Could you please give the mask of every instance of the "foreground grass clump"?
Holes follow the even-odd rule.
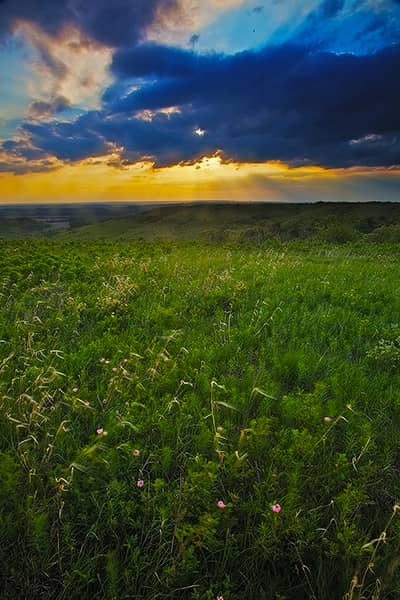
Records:
[[[60,245],[37,241],[0,243],[0,587],[3,598],[205,599],[356,599],[399,598],[400,490],[400,333],[399,256],[396,247],[333,245],[254,247],[179,244],[83,243]]]

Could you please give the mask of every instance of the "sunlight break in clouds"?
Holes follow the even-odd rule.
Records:
[[[346,201],[357,201],[361,192],[365,200],[395,200],[400,180],[400,169],[374,168],[326,169],[319,167],[307,167],[289,168],[286,164],[278,162],[260,163],[247,163],[223,162],[219,156],[206,157],[192,165],[179,165],[154,169],[151,163],[141,162],[131,165],[121,164],[118,153],[93,159],[87,159],[79,163],[61,166],[55,161],[49,160],[47,167],[53,170],[48,172],[34,172],[35,162],[23,176],[0,172],[0,186],[2,190],[2,201],[6,202],[11,199],[21,202],[64,201],[90,202],[101,201],[124,201],[147,202],[210,200],[263,201],[333,201],[339,197]],[[38,171],[43,171],[43,165],[37,164]]]

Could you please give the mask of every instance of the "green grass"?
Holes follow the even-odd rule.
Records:
[[[42,241],[2,242],[0,248],[0,596],[8,599],[33,598],[175,599],[214,600],[221,594],[225,599],[399,599],[400,493],[400,268],[398,247],[358,243],[337,245],[319,243],[249,245],[83,242],[60,244]],[[271,510],[276,502],[282,507],[278,514]]]

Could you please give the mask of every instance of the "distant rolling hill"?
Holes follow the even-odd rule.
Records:
[[[23,217],[21,218],[9,218],[0,220],[0,238],[5,239],[16,239],[35,238],[42,237],[45,230],[43,224],[38,221],[28,218]]]
[[[127,206],[124,212],[124,207],[108,208],[99,215],[84,208],[74,208],[75,212],[62,213],[56,218],[61,219],[68,218],[68,228],[57,227],[41,213],[41,222],[22,215],[0,219],[0,238],[11,239],[38,237],[48,238],[60,242],[77,240],[102,240],[189,241],[198,240],[216,242],[262,243],[271,239],[280,241],[310,239],[337,242],[353,241],[364,238],[380,242],[400,242],[400,203],[321,203],[312,204],[230,203],[156,206],[137,209]]]
[[[125,218],[152,208],[157,205],[148,205],[129,203],[69,203],[17,204],[0,204],[0,239],[17,239],[51,237],[56,233],[63,230],[76,229],[85,225],[92,225],[99,222],[116,218]]]
[[[375,241],[400,241],[400,204],[390,203],[371,203],[349,204],[340,203],[296,204],[209,204],[162,206],[133,216],[108,220],[58,233],[53,238],[60,240],[110,240],[187,241],[196,240],[230,242],[249,242],[260,243],[269,239],[285,240],[302,239],[318,239],[336,242],[352,241],[365,236]]]

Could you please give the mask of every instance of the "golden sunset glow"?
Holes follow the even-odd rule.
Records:
[[[340,187],[344,194],[347,186],[349,195],[355,182],[372,181],[377,177],[395,181],[400,177],[400,169],[370,168],[333,169],[311,166],[292,168],[282,162],[250,163],[224,162],[219,156],[207,157],[194,164],[173,166],[155,169],[151,163],[142,162],[122,167],[118,166],[117,156],[110,155],[94,159],[88,159],[77,164],[58,166],[54,161],[54,169],[44,172],[32,172],[19,175],[4,173],[0,175],[3,202],[17,198],[19,202],[60,202],[127,201],[144,202],[210,200],[257,200],[276,201],[290,199],[291,194],[310,191],[313,201],[317,193]]]

